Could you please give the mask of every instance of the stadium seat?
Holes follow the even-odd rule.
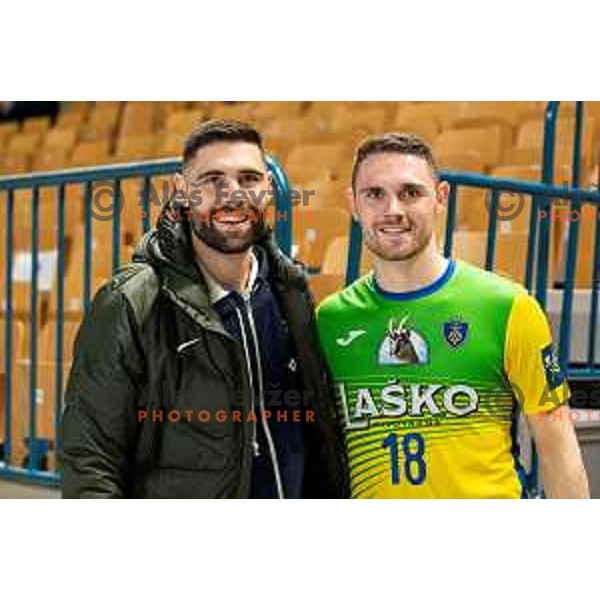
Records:
[[[56,326],[54,322],[47,323],[38,333],[37,345],[38,349],[35,371],[36,386],[35,393],[36,437],[50,442],[53,449],[56,431],[55,424],[58,401],[62,412],[62,396],[57,399],[56,391],[57,373],[62,370],[62,391],[64,395],[72,357],[72,349],[75,336],[80,324],[74,321],[65,321],[63,328],[63,361],[59,363],[55,354]],[[18,418],[16,423],[15,438],[18,449],[14,461],[19,464],[26,460],[25,451],[30,434],[29,424],[31,401],[30,390],[31,358],[27,356],[16,360],[16,375],[18,390],[13,406]],[[53,463],[47,467],[53,471],[55,458],[53,451],[51,454]]]
[[[349,214],[351,211],[350,199],[348,194],[350,186],[341,181],[320,180],[308,181],[302,184],[302,188],[296,190],[304,196],[297,208],[301,212],[304,207],[315,209],[340,209]]]
[[[12,324],[12,330],[11,359],[9,367],[12,379],[11,392],[11,408],[16,407],[20,387],[17,375],[17,362],[24,357],[27,349],[26,330],[25,325],[21,320],[13,319]],[[0,374],[0,444],[3,444],[5,439],[5,404],[6,400],[5,393],[5,383],[7,375],[5,364],[5,332],[6,322],[3,316],[0,320]],[[13,448],[13,456],[22,457],[24,454],[24,445],[18,443],[18,436],[17,432],[22,420],[17,410],[11,410],[11,429],[12,433],[10,441]],[[0,451],[0,461],[2,457],[2,453]]]
[[[84,249],[81,243],[74,246],[67,265],[64,286],[64,319],[80,321],[84,312]],[[112,247],[94,240],[92,248],[92,267],[90,281],[91,300],[99,288],[112,277]],[[48,299],[48,307],[47,311],[48,319],[52,320],[57,318],[58,303],[58,290],[55,284]],[[120,265],[130,262],[133,251],[133,247],[126,245],[121,245],[120,252]]]
[[[319,274],[309,278],[309,287],[312,293],[316,305],[317,305],[330,295],[339,291],[345,286],[345,280],[342,274],[329,275],[325,274]]]
[[[3,175],[19,174],[28,172],[30,170],[31,160],[31,155],[18,155],[6,151],[0,154],[0,174]]]
[[[32,132],[28,133],[17,133],[11,137],[7,146],[6,151],[7,153],[17,155],[26,155],[31,156],[40,146],[43,135],[41,132]]]
[[[72,127],[73,128],[54,128],[47,132],[44,138],[43,147],[45,149],[61,149],[68,152],[74,148],[77,138],[77,129]]]
[[[450,123],[456,110],[455,102],[419,102],[417,103],[403,103],[398,109],[394,121],[396,123],[408,122],[409,123],[421,121],[425,123],[434,122],[444,128]]]
[[[503,149],[507,143],[510,132],[505,128],[499,125],[493,125],[489,127],[445,130],[436,138],[433,145],[437,153],[443,155],[457,154],[471,156],[489,166],[494,166],[499,163]]]
[[[166,119],[166,130],[168,134],[177,133],[187,136],[193,128],[203,121],[206,113],[202,110],[185,110],[187,111],[175,112],[168,115]]]
[[[290,150],[285,166],[289,173],[291,182],[310,181],[324,178],[317,175],[317,171],[322,173],[329,172],[332,178],[343,179],[349,182],[352,160],[353,149],[349,146],[344,144],[307,144],[296,146]],[[308,174],[310,169],[314,170]]]
[[[512,127],[525,119],[534,117],[541,122],[545,104],[537,101],[467,101],[463,102],[456,102],[454,112],[450,119],[451,128],[480,127],[496,124],[504,124]]]
[[[121,103],[103,103],[96,103],[96,107],[89,115],[87,122],[82,126],[81,133],[81,140],[90,142],[104,140],[110,142],[113,135],[117,131],[121,108]]]
[[[50,129],[51,125],[51,119],[48,117],[35,117],[23,120],[22,131],[25,133],[44,133]]]
[[[435,118],[425,119],[421,117],[414,117],[403,115],[400,111],[395,117],[391,124],[390,129],[396,132],[403,133],[412,133],[422,138],[426,141],[430,143],[437,137],[441,130],[441,124]]]
[[[154,102],[127,102],[123,110],[120,126],[119,133],[120,138],[125,138],[141,136],[147,136],[153,134],[158,120],[158,112],[157,107],[158,103]]]
[[[153,159],[156,155],[156,149],[157,143],[153,134],[147,135],[139,135],[119,138],[114,156],[113,158],[114,162],[127,162]]]
[[[347,234],[346,235],[334,238],[329,244],[325,252],[323,260],[320,274],[327,275],[341,275],[345,276],[347,269],[347,262],[349,238]],[[373,257],[363,243],[361,258],[360,273],[365,275],[372,267],[372,263]]]
[[[7,122],[5,123],[0,123],[0,146],[2,146],[2,139],[5,142],[11,137],[17,133],[19,129],[19,124],[16,122]]]
[[[454,171],[464,171],[478,173],[483,173],[486,171],[487,167],[483,161],[475,154],[450,152],[446,153],[442,152],[438,152],[436,156],[437,164],[440,169]]]
[[[293,226],[294,234],[293,239],[298,248],[296,258],[313,270],[318,270],[324,260],[328,246],[334,239],[342,237],[347,234],[350,223],[350,215],[342,210],[333,208],[325,209],[316,209],[309,207],[303,207],[295,215]]]
[[[521,124],[518,131],[515,148],[506,152],[504,161],[516,164],[525,164],[519,158],[520,153],[535,152],[533,164],[541,164],[544,139],[544,122],[540,119],[532,119]],[[556,128],[556,164],[571,164],[573,152],[573,138],[575,127],[575,117],[566,117],[557,119]],[[586,117],[584,121],[582,144],[582,156],[584,164],[589,165],[596,152],[597,128],[597,121],[591,117]]]
[[[503,233],[498,232],[497,237],[494,271],[519,283],[524,284],[525,278],[527,251],[527,232]],[[453,257],[467,261],[481,268],[485,268],[486,253],[488,236],[487,232],[465,231],[456,230],[454,234],[453,241]]]
[[[574,288],[591,289],[594,281],[594,253],[596,234],[596,228],[600,226],[598,209],[590,204],[584,204],[577,210],[573,209],[572,203],[566,201],[563,206],[555,209],[558,214],[554,223],[554,228],[558,230],[559,239],[558,258],[558,281],[563,283],[566,273],[566,262],[568,258],[568,239],[573,220],[577,219],[579,223],[579,237],[575,265]],[[600,280],[600,271],[596,275]]]
[[[77,167],[90,166],[109,163],[110,153],[110,141],[106,139],[97,141],[81,141],[75,148],[69,162],[69,167]]]

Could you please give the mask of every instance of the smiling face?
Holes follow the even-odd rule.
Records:
[[[368,155],[358,167],[354,183],[353,211],[362,228],[365,244],[379,258],[389,261],[406,261],[418,255],[435,242],[435,228],[437,216],[442,212],[447,195],[447,183],[438,181],[431,167],[425,159],[418,156],[389,151]]]
[[[254,144],[242,141],[222,141],[202,146],[187,163],[181,175],[176,176],[176,188],[185,193],[191,214],[190,220],[193,234],[211,248],[226,254],[242,253],[249,249],[265,231],[264,210],[269,200],[270,178],[260,148]]]

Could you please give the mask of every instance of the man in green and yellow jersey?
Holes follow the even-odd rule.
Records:
[[[568,412],[569,387],[557,361],[546,316],[535,300],[520,285],[461,261],[443,258],[436,240],[436,221],[443,212],[448,194],[448,183],[440,181],[431,148],[415,135],[388,134],[366,140],[357,150],[352,177],[352,210],[362,229],[364,241],[374,256],[374,271],[322,302],[317,313],[320,336],[335,382],[351,472],[352,497],[364,498],[517,498],[526,496],[525,475],[518,456],[517,426],[521,413],[525,417],[538,452],[546,497],[589,497],[588,484],[575,433]]]

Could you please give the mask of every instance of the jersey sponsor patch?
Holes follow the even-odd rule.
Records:
[[[424,337],[408,324],[409,315],[406,315],[396,324],[393,319],[389,319],[387,335],[380,346],[378,354],[378,364],[382,365],[423,364],[428,364],[429,360],[429,349]]]
[[[547,382],[551,389],[558,387],[565,379],[565,375],[561,368],[556,352],[551,344],[542,349],[542,359]]]

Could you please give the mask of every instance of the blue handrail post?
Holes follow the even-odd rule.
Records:
[[[6,316],[5,325],[4,371],[5,375],[4,384],[4,455],[3,460],[8,466],[11,462],[12,450],[12,349],[13,304],[12,281],[13,255],[13,232],[14,210],[14,191],[9,188],[7,200],[7,221],[6,244],[6,259],[5,288],[6,292],[5,305]]]
[[[121,183],[119,178],[115,178],[113,188],[113,196],[112,200],[113,204],[112,221],[112,273],[116,272],[120,265],[120,241],[121,219],[121,211],[124,206],[124,199],[122,195]]]
[[[269,170],[272,174],[276,197],[275,208],[275,236],[278,244],[281,249],[286,255],[291,256],[292,250],[293,213],[288,178],[279,162],[271,156],[266,156],[266,162]]]
[[[563,370],[567,370],[570,353],[570,343],[572,308],[573,304],[575,272],[580,227],[581,211],[582,203],[576,198],[571,200],[570,215],[579,214],[579,219],[569,219],[569,227],[567,249],[567,254],[565,260],[565,274],[560,324],[559,343],[559,360]],[[572,187],[577,188],[579,184],[580,172],[583,111],[583,102],[576,102],[576,123],[574,139],[572,171]]]
[[[591,309],[589,336],[588,353],[588,367],[592,372],[595,368],[595,348],[597,336],[598,312],[598,297],[600,290],[600,203],[595,206],[595,232],[594,255],[592,279],[591,302]],[[597,185],[600,190],[600,172],[599,172]],[[598,158],[600,159],[600,150]]]
[[[362,250],[362,233],[360,225],[354,218],[351,218],[350,233],[348,248],[348,253],[346,275],[346,285],[349,285],[359,277],[360,273],[360,265]]]
[[[544,309],[546,305],[547,295],[550,234],[552,215],[552,198],[545,194],[540,197],[538,210],[543,212],[537,214],[544,215],[539,224],[538,252],[537,256],[535,293],[538,301]],[[560,102],[556,101],[550,101],[546,110],[544,126],[544,140],[542,174],[542,182],[552,186],[554,175],[556,123]]]
[[[64,286],[65,264],[65,184],[59,185],[58,202],[58,235],[57,300],[56,340],[55,345],[56,368],[55,375],[55,451],[57,458],[60,453],[60,436],[62,412],[63,363],[64,304]]]
[[[450,186],[448,198],[446,227],[445,231],[444,250],[444,256],[450,258],[452,254],[453,236],[456,222],[457,202],[457,186],[455,182],[450,182]]]
[[[28,469],[34,471],[38,464],[37,421],[37,337],[38,315],[38,292],[39,224],[39,187],[33,187],[32,207],[31,240],[32,245],[31,260],[31,283],[32,287],[31,296],[30,362],[29,383],[30,400],[29,405],[29,452]]]

